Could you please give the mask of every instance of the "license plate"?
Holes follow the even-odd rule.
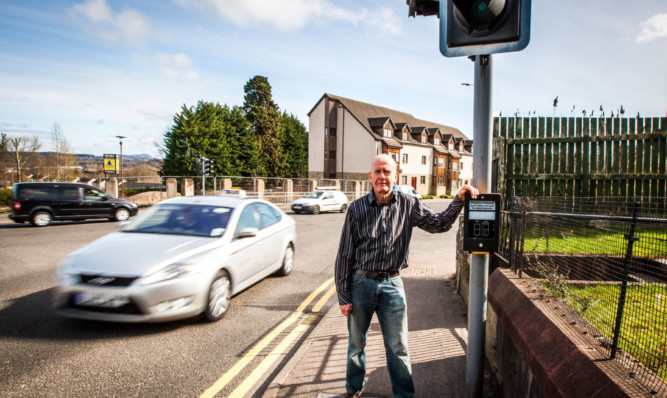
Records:
[[[129,298],[121,295],[107,294],[100,294],[85,292],[74,294],[73,299],[74,304],[78,305],[98,307],[117,308],[129,303]]]
[[[293,208],[296,209],[301,209],[301,206],[299,205],[294,205]]]

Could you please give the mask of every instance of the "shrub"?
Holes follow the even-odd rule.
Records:
[[[7,188],[0,188],[0,206],[6,206],[10,207],[11,206],[12,194],[11,189]]]

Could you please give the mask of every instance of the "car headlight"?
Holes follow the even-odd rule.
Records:
[[[201,267],[199,264],[185,263],[177,263],[166,266],[142,279],[141,285],[146,285],[183,277],[196,274],[201,272]]]
[[[67,285],[76,284],[80,279],[79,275],[75,270],[73,266],[74,260],[72,256],[68,256],[59,262],[56,268],[55,279],[57,284],[62,285]]]

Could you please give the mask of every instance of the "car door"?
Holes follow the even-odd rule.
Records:
[[[237,279],[235,286],[244,285],[250,281],[254,276],[264,268],[262,257],[263,253],[263,246],[259,234],[260,223],[258,214],[252,205],[248,205],[242,209],[234,231],[230,245],[230,266]],[[253,228],[257,230],[257,235],[249,237],[242,237],[240,232],[249,228]]]
[[[334,200],[334,196],[332,192],[325,192],[322,197],[322,210],[334,210],[336,206],[336,201]]]
[[[55,216],[67,219],[83,218],[86,214],[87,210],[83,203],[82,196],[82,190],[79,186],[73,185],[62,185],[58,187],[58,195],[57,208]]]
[[[113,206],[113,202],[109,201],[107,196],[104,192],[91,188],[83,188],[83,211],[85,216],[93,218],[102,217],[110,217],[112,214]]]
[[[264,257],[263,260],[265,268],[270,267],[282,260],[282,256],[284,241],[284,236],[285,232],[281,223],[281,214],[269,205],[262,203],[257,203],[252,206],[254,206],[260,218],[260,229],[258,236],[263,242]]]

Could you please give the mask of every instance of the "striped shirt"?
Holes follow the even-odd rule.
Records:
[[[335,279],[339,305],[352,303],[349,284],[351,275],[357,269],[379,272],[393,272],[408,267],[408,252],[413,227],[418,227],[430,233],[444,232],[450,229],[465,204],[457,196],[446,210],[440,213],[436,213],[421,201],[404,193],[395,191],[387,203],[381,204],[376,200],[373,191],[366,195],[352,202],[348,210],[339,245],[335,266]]]

